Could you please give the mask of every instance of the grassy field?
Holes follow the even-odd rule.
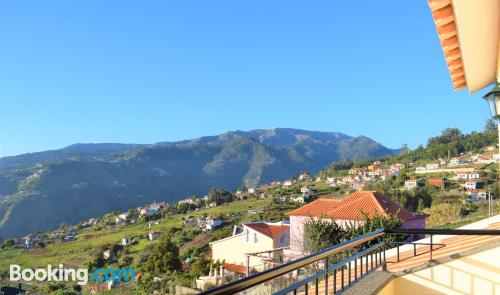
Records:
[[[83,267],[86,262],[92,260],[96,255],[102,251],[103,246],[113,244],[120,244],[123,237],[127,236],[138,242],[126,247],[128,255],[133,257],[136,264],[139,260],[140,254],[148,248],[153,246],[156,242],[147,240],[147,234],[151,230],[166,232],[175,227],[183,229],[182,219],[184,215],[177,214],[175,215],[169,215],[159,220],[159,224],[149,229],[146,222],[126,226],[122,225],[106,227],[98,231],[93,228],[83,229],[75,241],[65,243],[58,241],[43,248],[39,248],[29,251],[20,248],[0,250],[0,271],[5,273],[8,269],[10,264],[18,264],[24,267],[36,268],[37,267],[46,267],[47,264],[57,265],[61,263],[68,267]],[[200,216],[205,213],[214,216],[227,216],[228,218],[239,213],[245,220],[247,209],[263,208],[271,203],[271,199],[249,199],[234,202],[213,208],[187,213],[193,216]],[[118,266],[117,262],[109,264],[109,267]],[[197,247],[196,241],[189,246]],[[201,242],[206,242],[207,238],[201,240]]]

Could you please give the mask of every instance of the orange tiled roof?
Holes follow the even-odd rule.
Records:
[[[224,263],[224,268],[235,273],[247,274],[246,273],[246,267],[243,265],[234,264],[230,263]]]
[[[425,217],[422,215],[414,215],[395,203],[389,198],[376,191],[358,191],[340,200],[319,199],[286,214],[290,216],[307,216],[316,217],[324,215],[329,218],[347,220],[358,220],[363,219],[363,213],[371,217],[378,215],[386,215],[390,213],[394,214],[402,220],[407,220]]]
[[[292,211],[285,213],[286,215],[291,216],[316,216],[314,217],[320,216],[336,208],[341,200],[337,199],[329,199],[321,198],[302,206]]]
[[[274,238],[278,238],[283,232],[288,231],[289,231],[289,225],[275,225],[269,224],[262,222],[258,222],[260,223],[249,223],[243,224],[246,226],[253,229],[254,230],[274,239]]]
[[[457,33],[456,22],[453,7],[451,0],[428,0],[438,34],[449,70],[453,86],[455,90],[459,90],[467,86],[462,57],[460,50],[460,46]]]

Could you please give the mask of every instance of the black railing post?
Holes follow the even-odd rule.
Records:
[[[325,278],[325,295],[328,295],[328,271],[326,271]],[[326,258],[325,263],[325,270],[328,270],[329,263],[328,262],[328,258]]]
[[[350,287],[351,283],[351,261],[349,261],[348,266],[348,284]]]
[[[344,266],[342,266],[341,269],[341,290],[344,291]]]
[[[414,250],[414,256],[417,256],[416,249],[416,245],[414,242],[413,244],[414,248],[413,246]]]
[[[306,283],[305,286],[305,295],[308,295],[308,283]]]
[[[363,256],[361,256],[360,259],[360,277],[364,276],[363,275]]]
[[[354,279],[356,282],[357,278],[357,259],[358,261],[357,257],[354,261]]]
[[[319,295],[319,279],[316,279],[315,282],[315,295]]]
[[[397,245],[397,262],[400,262],[400,255],[399,246],[399,242]]]
[[[333,283],[333,294],[337,293],[336,292],[337,286],[337,269],[334,270]]]
[[[433,258],[433,236],[434,235],[430,234],[430,259],[432,262]]]

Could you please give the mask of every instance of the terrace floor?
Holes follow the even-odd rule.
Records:
[[[462,253],[485,246],[489,244],[496,244],[500,243],[500,236],[439,236],[435,235],[433,239],[434,246],[432,255],[433,261],[442,260],[448,258],[454,259],[454,254]],[[430,245],[420,245],[416,247],[416,252],[417,256],[415,256],[413,245],[405,245],[400,247],[399,258],[400,262],[397,262],[397,252],[396,248],[392,249],[386,251],[387,271],[396,275],[402,275],[412,269],[419,268],[425,268],[428,264],[430,260]],[[341,272],[337,271],[335,281],[332,273],[328,279],[328,294],[333,294],[334,285],[337,292],[341,290],[343,285],[346,290],[349,286],[349,272],[345,269],[343,281]],[[469,229],[483,229],[500,230],[500,215],[463,227]],[[318,294],[325,294],[325,280],[321,280],[317,286],[314,284],[309,284],[308,289],[308,294],[315,294],[316,288],[318,289]],[[359,276],[361,271],[366,272],[366,267],[364,258],[361,266],[358,259],[357,267],[355,269],[353,262],[350,275],[353,280],[355,276]],[[370,279],[373,281],[384,279],[389,280],[393,275],[378,275],[376,279]],[[429,238],[417,241],[424,243],[430,243]],[[379,286],[373,286],[372,291],[365,294],[372,294]],[[296,294],[306,294],[304,287]],[[382,268],[380,267],[374,272],[382,272]],[[361,284],[364,278],[353,286]],[[383,285],[385,282],[379,282],[375,284]],[[360,294],[358,288],[356,288],[356,294]],[[367,290],[366,285],[363,289]],[[496,256],[495,259],[500,259]]]

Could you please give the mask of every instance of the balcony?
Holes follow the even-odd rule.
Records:
[[[250,276],[207,291],[202,294],[369,294],[453,294],[497,294],[500,289],[500,271],[498,264],[500,253],[500,214],[461,229],[452,230],[442,229],[379,229],[354,239]],[[427,237],[413,242],[395,242],[394,236],[414,237],[418,235]]]

